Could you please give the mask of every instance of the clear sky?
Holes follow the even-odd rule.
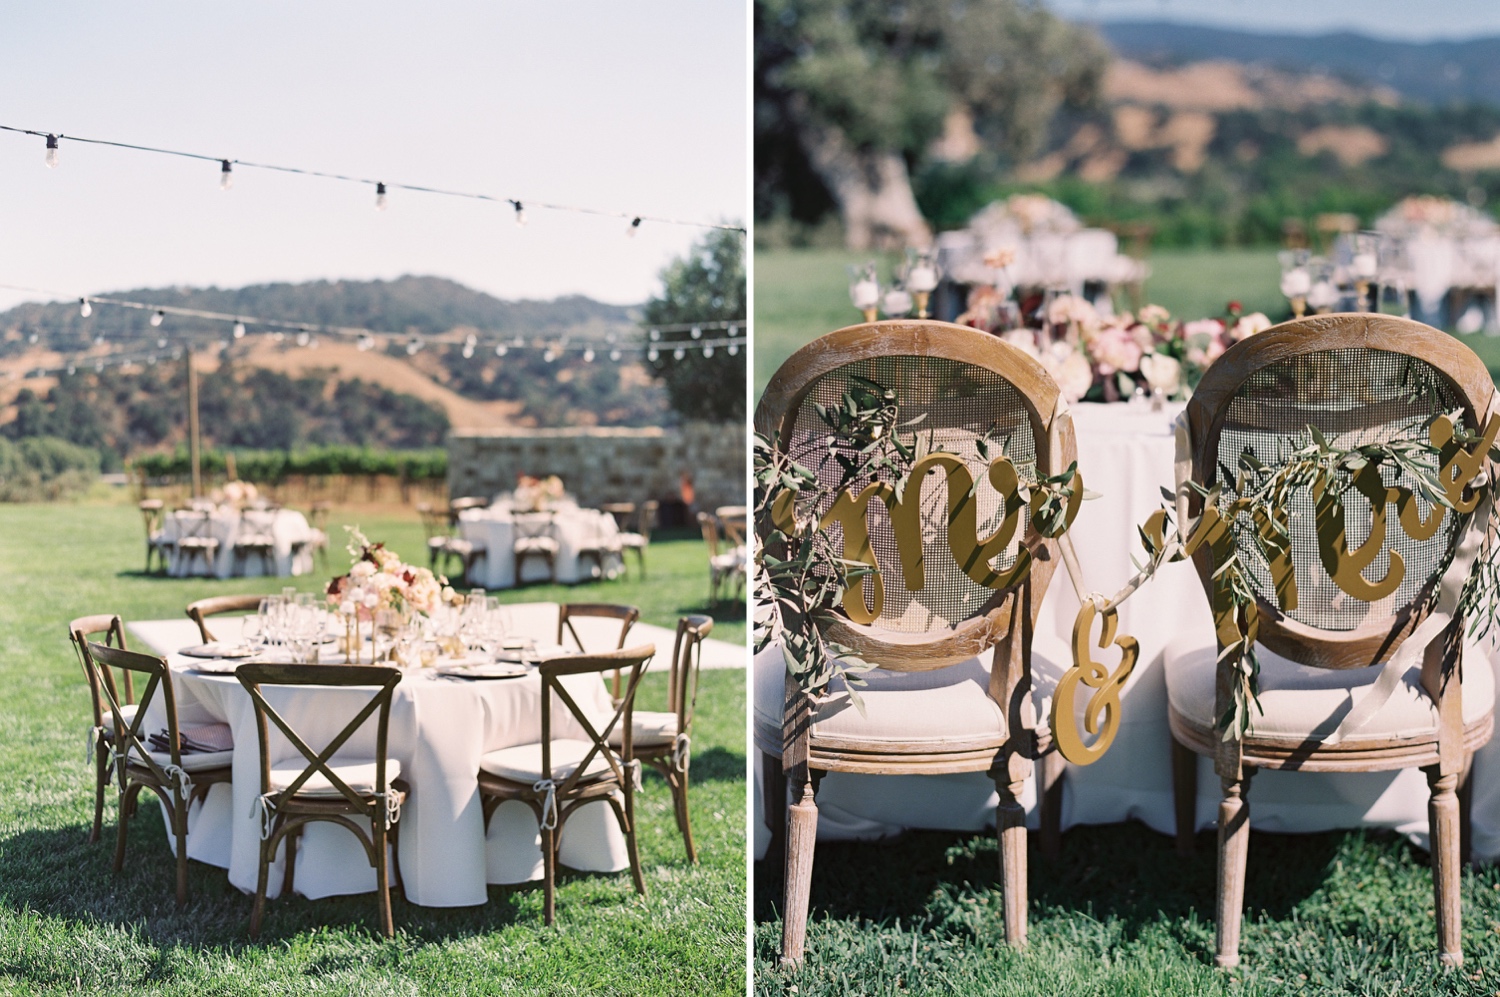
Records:
[[[1053,10],[1068,17],[1093,20],[1167,20],[1260,31],[1310,34],[1349,29],[1377,37],[1413,41],[1447,40],[1500,34],[1500,4],[1492,0],[1285,0],[1045,0]]]
[[[421,184],[674,217],[743,223],[748,217],[747,0],[652,0],[648,3],[418,3],[268,0],[211,3],[0,0],[0,124]],[[545,298],[575,292],[618,303],[641,302],[656,289],[656,273],[703,232],[646,223],[635,238],[625,238],[626,221],[528,209],[528,226],[518,230],[509,206],[396,191],[379,213],[372,188],[252,170],[237,171],[231,191],[218,190],[218,165],[63,142],[59,168],[45,167],[43,139],[0,133],[0,282],[80,293],[169,285],[230,287],[270,281],[438,274],[506,298]],[[39,296],[0,292],[0,309]]]

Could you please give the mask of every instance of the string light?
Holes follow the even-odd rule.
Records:
[[[677,347],[673,353],[674,359],[680,361],[685,358],[685,349],[682,347]]]
[[[706,358],[711,358],[714,354],[714,348],[710,345],[705,345],[702,350],[702,355]]]
[[[527,222],[524,206],[520,200],[512,200],[510,203],[514,206],[515,218],[515,223],[517,227],[524,227]]]
[[[650,340],[659,342],[661,334],[660,329],[652,328],[649,333]]]
[[[505,344],[501,343],[495,347],[494,353],[498,357],[502,357],[506,356],[508,349]]]
[[[659,350],[655,347],[651,347],[648,351],[648,360],[654,363],[659,359]]]
[[[693,326],[690,331],[691,338],[695,340],[701,339],[702,335],[702,329],[698,326]]]
[[[375,210],[380,211],[386,210],[388,201],[387,196],[386,185],[382,182],[377,182],[376,187]]]
[[[150,319],[150,325],[153,327],[160,327],[164,321],[165,312],[159,309],[153,313]]]
[[[69,141],[161,155],[216,162],[221,166],[221,187],[234,166],[288,173],[377,187],[377,203],[387,188],[491,202],[508,203],[515,208],[517,224],[524,224],[523,199],[478,192],[453,190],[415,184],[393,183],[357,176],[268,163],[258,163],[212,155],[111,140],[74,136],[67,136]],[[603,209],[574,204],[532,201],[532,208],[617,218],[628,220],[627,234],[633,235],[644,221],[697,228],[731,231],[746,234],[745,226],[641,214],[633,212]],[[54,168],[58,162],[59,135],[43,131],[0,124],[0,131],[46,138],[46,164]]]
[[[730,356],[737,356],[739,349],[737,343],[732,342],[727,346],[727,351]]]
[[[246,333],[246,325],[242,322],[238,321],[234,324],[233,331],[233,339],[242,339]]]
[[[618,349],[614,349],[610,351],[609,356],[610,360],[617,362],[621,359],[621,351]]]
[[[228,191],[233,185],[233,177],[231,164],[228,159],[221,160],[220,180],[219,187],[221,191]]]
[[[556,355],[552,348],[549,347],[544,353],[543,356],[544,362],[551,363],[556,359]]]
[[[80,313],[81,317],[86,318],[90,317],[93,310],[88,298],[85,297],[80,299]]]

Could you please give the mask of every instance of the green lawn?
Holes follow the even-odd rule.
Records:
[[[872,254],[854,254],[839,250],[780,250],[756,252],[755,261],[755,319],[754,372],[757,397],[778,366],[797,348],[820,335],[861,320],[848,301],[848,265],[870,259]],[[1225,249],[1221,250],[1160,250],[1151,255],[1152,276],[1146,287],[1146,300],[1162,305],[1181,318],[1219,317],[1230,300],[1239,300],[1247,312],[1262,311],[1277,321],[1291,314],[1278,290],[1279,270],[1274,249]],[[1500,377],[1500,338],[1475,335],[1463,339],[1486,363],[1494,376]],[[892,259],[881,257],[881,273],[888,273]]]
[[[559,891],[557,927],[542,927],[540,890],[490,887],[486,906],[429,910],[395,899],[396,938],[388,941],[377,935],[373,897],[272,901],[260,944],[247,941],[250,899],[228,885],[224,870],[191,863],[189,907],[179,912],[173,900],[173,868],[157,807],[146,805],[132,823],[127,868],[119,877],[110,871],[111,844],[86,844],[93,799],[82,744],[88,713],[86,686],[64,636],[67,619],[84,613],[117,612],[129,619],[177,617],[188,600],[210,594],[277,590],[282,580],[171,580],[141,576],[143,547],[139,515],[131,505],[0,505],[0,781],[0,993],[300,994],[557,993],[727,994],[744,992],[744,672],[705,672],[694,734],[692,818],[701,864],[687,865],[663,780],[648,771],[640,800],[642,857],[650,896],[638,900],[626,875],[565,875]],[[573,589],[534,587],[504,595],[510,601],[568,598],[633,602],[650,622],[672,627],[679,612],[702,609],[707,587],[706,555],[700,541],[667,537],[648,551],[649,583],[613,582]],[[416,559],[425,550],[416,517],[363,519],[365,533]],[[643,708],[664,708],[665,681],[652,675],[640,693]],[[728,639],[743,640],[743,613],[714,632]],[[296,580],[305,591],[321,583],[321,574]],[[113,814],[106,810],[106,839],[113,839]]]

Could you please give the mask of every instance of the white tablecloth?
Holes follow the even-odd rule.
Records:
[[[308,544],[313,533],[305,517],[295,510],[281,509],[265,516],[274,545],[274,558],[277,576],[301,575],[313,570],[313,552]],[[236,568],[233,546],[242,530],[260,531],[260,526],[247,523],[241,511],[231,507],[219,507],[211,512],[208,530],[194,534],[215,538],[219,545],[213,561],[212,577],[227,578],[235,575],[258,576],[265,573],[261,558],[256,554],[247,554]],[[175,541],[189,532],[188,520],[199,513],[173,511],[165,517],[162,529],[163,539]],[[168,564],[168,574],[175,577],[205,574],[201,558],[191,560],[180,551],[175,551]]]
[[[1109,753],[1091,766],[1067,769],[1062,815],[1063,827],[1138,819],[1164,834],[1174,831],[1169,733],[1161,651],[1174,639],[1212,646],[1214,639],[1208,602],[1192,564],[1169,564],[1120,608],[1120,630],[1140,640],[1140,658],[1122,696],[1124,721]],[[1087,487],[1102,497],[1084,503],[1071,531],[1089,589],[1112,595],[1134,572],[1129,555],[1142,556],[1136,528],[1160,503],[1160,487],[1171,487],[1174,444],[1170,423],[1184,406],[1177,403],[1158,413],[1120,405],[1080,404],[1073,408],[1081,472]],[[1360,826],[1390,828],[1426,845],[1428,792],[1425,777],[1418,769],[1399,772],[1340,774],[1263,771],[1254,778],[1249,798],[1252,827],[1267,831],[1306,832]],[[818,792],[820,839],[875,838],[910,827],[977,831],[994,825],[997,795],[985,774],[884,777],[829,773]],[[1500,859],[1500,747],[1492,745],[1475,755],[1474,856]],[[1064,569],[1058,570],[1045,597],[1037,633],[1069,642],[1078,603]],[[1197,812],[1199,830],[1213,826],[1222,792],[1210,759],[1199,758]],[[762,713],[780,693],[781,658],[772,647],[755,659],[757,697]],[[764,821],[760,753],[756,750],[756,855],[764,855],[769,833]],[[1036,819],[1033,779],[1024,798],[1034,828]]]
[[[524,575],[518,581],[513,547],[516,537],[515,515],[507,507],[469,510],[460,513],[459,533],[462,538],[485,547],[486,556],[478,561],[469,581],[490,590],[512,588],[519,582],[547,581],[547,568],[539,558],[529,558],[524,566]],[[553,536],[560,542],[556,565],[557,582],[571,584],[593,579],[600,567],[593,558],[579,559],[580,548],[600,548],[619,533],[614,517],[602,511],[566,505],[555,511]],[[620,553],[615,551],[604,554],[603,569],[607,575],[624,569]]]
[[[540,836],[534,812],[518,801],[500,805],[485,835],[477,784],[480,757],[487,751],[535,741],[540,737],[540,681],[535,675],[510,680],[467,682],[434,679],[429,671],[410,674],[395,691],[389,726],[388,756],[398,760],[411,791],[400,817],[400,854],[406,897],[415,904],[438,907],[485,904],[487,883],[519,883],[541,878]],[[134,623],[130,629],[145,644],[170,657],[181,725],[224,721],[231,726],[235,743],[232,786],[213,786],[208,798],[189,813],[189,857],[228,869],[230,883],[247,892],[255,889],[261,828],[253,807],[259,792],[259,749],[250,699],[233,675],[208,675],[189,670],[195,660],[170,653],[200,640],[190,620]],[[374,891],[375,873],[352,834],[336,825],[320,823],[307,827],[297,851],[296,892],[311,898]],[[267,699],[315,749],[322,749],[370,697],[370,690],[267,689]],[[560,844],[562,864],[579,870],[612,872],[628,868],[628,855],[612,811],[601,801],[586,805],[567,820]],[[535,604],[512,611],[514,630],[550,644],[556,638],[556,604]],[[581,675],[564,680],[577,701],[602,721],[612,713],[607,687],[597,675]],[[553,702],[554,737],[586,737],[561,702]],[[375,724],[372,718],[349,743],[348,750],[373,754]],[[271,896],[281,889],[280,859],[270,874]],[[304,762],[292,747],[284,742],[278,756]],[[163,714],[148,718],[148,730],[160,729],[166,722]],[[234,640],[237,621],[229,617],[225,639]],[[660,660],[670,654],[670,646],[658,650]]]

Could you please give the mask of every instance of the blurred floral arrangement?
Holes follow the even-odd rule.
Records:
[[[1239,302],[1230,302],[1223,317],[1178,321],[1159,305],[1146,305],[1137,313],[1103,314],[1088,300],[1068,294],[1057,296],[1038,310],[1031,325],[1006,329],[1016,312],[1008,296],[993,287],[979,286],[970,291],[967,310],[954,321],[994,334],[1037,359],[1056,381],[1069,401],[1127,401],[1138,398],[1174,399],[1186,397],[1197,384],[1206,368],[1232,344],[1271,327],[1271,320],[1261,312],[1244,314]]]
[[[350,535],[347,551],[354,560],[348,572],[331,580],[325,591],[328,605],[347,618],[372,619],[379,609],[392,609],[403,613],[411,610],[429,616],[442,604],[454,602],[455,596],[445,577],[435,575],[429,569],[407,565],[382,543],[371,543],[357,527],[346,527]]]
[[[523,474],[518,477],[516,486],[512,494],[513,509],[520,511],[540,511],[565,497],[566,493],[562,480],[556,475],[550,475],[541,479]]]
[[[249,482],[238,480],[234,480],[225,483],[214,497],[218,499],[224,504],[242,508],[253,503],[260,497],[255,485]]]

